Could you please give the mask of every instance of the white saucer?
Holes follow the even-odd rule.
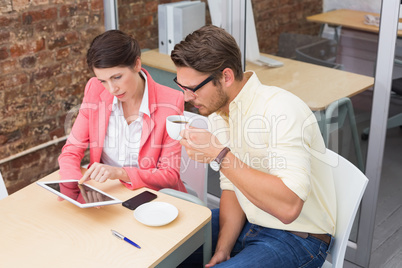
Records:
[[[164,202],[150,202],[141,205],[134,210],[134,217],[140,222],[146,225],[151,226],[162,226],[167,224],[173,221],[178,215],[178,209],[174,206],[168,203]]]

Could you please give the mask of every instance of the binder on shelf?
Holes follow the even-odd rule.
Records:
[[[158,5],[158,35],[159,39],[158,41],[159,53],[170,54],[176,43],[180,42],[187,34],[205,25],[205,3],[198,1],[180,1],[182,2],[177,2]],[[198,7],[197,12],[201,13],[196,15],[193,8],[187,9],[189,10],[183,8],[192,7],[193,5]],[[192,15],[186,14],[187,11],[192,13]],[[197,22],[193,21],[196,16]],[[175,17],[180,15],[180,18]],[[202,20],[202,23],[197,21]]]
[[[159,51],[160,53],[167,54],[167,17],[166,6],[164,5],[158,5],[158,43]]]
[[[205,25],[205,3],[197,1],[192,3],[191,5],[187,5],[174,7],[173,12],[173,46],[170,48],[173,50],[175,44],[180,42],[189,34]],[[171,51],[170,49],[169,54],[169,55]]]
[[[192,5],[194,2],[185,1],[181,2],[173,3],[167,6],[167,11],[168,17],[167,15],[168,23],[168,28],[167,35],[168,39],[167,50],[167,54],[169,54],[170,55],[175,45],[174,38],[174,30],[175,32],[174,23],[174,10],[179,7],[182,6]]]
[[[181,1],[183,2],[178,2],[163,4],[158,5],[158,34],[159,38],[158,43],[159,51],[160,53],[169,54],[171,50],[167,49],[171,47],[167,44],[173,42],[173,33],[169,33],[173,30],[173,6],[177,6],[184,5],[191,3],[191,1]]]

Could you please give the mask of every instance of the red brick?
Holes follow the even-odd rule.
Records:
[[[128,19],[133,15],[129,8],[128,8],[125,6],[119,6],[118,8],[119,22],[122,21],[124,21]]]
[[[56,22],[55,31],[57,32],[61,32],[66,30],[70,28],[70,22],[72,19],[73,18],[69,18],[69,20],[58,21]]]
[[[67,72],[62,72],[61,74],[57,76],[57,80],[58,84],[63,85],[68,85],[72,83],[72,74],[70,72],[66,73]]]
[[[19,129],[17,130],[7,134],[6,137],[8,143],[10,143],[18,140],[21,139],[22,135],[20,130]]]
[[[37,40],[27,41],[23,43],[21,42],[15,44],[10,47],[10,52],[12,57],[17,57],[30,53],[34,53],[44,49],[45,47],[44,39],[42,38],[41,38]]]
[[[20,97],[17,99],[13,99],[11,104],[10,104],[6,106],[6,117],[11,117],[15,120],[15,115],[18,113],[25,117],[31,109],[31,107],[32,97],[28,98],[24,98]],[[24,126],[27,122],[28,121],[24,118],[23,117],[22,121],[18,121],[14,122],[14,126],[20,128],[18,127]]]
[[[40,21],[34,25],[34,31],[37,33],[53,33],[55,31],[54,26],[57,23],[55,22],[49,23],[49,21]]]
[[[103,10],[103,1],[101,0],[91,0],[91,10]]]
[[[49,4],[49,0],[30,0],[32,6],[44,5]]]
[[[53,66],[43,67],[33,74],[33,80],[48,79],[61,73],[61,68],[60,64],[54,64]]]
[[[17,64],[17,63],[16,59],[8,59],[0,61],[0,74],[4,75],[15,71]]]
[[[16,24],[18,23],[18,14],[13,12],[14,13],[4,14],[0,14],[0,26],[1,28],[6,27],[12,27]]]
[[[22,104],[27,101],[32,103],[32,98],[36,93],[36,89],[31,87],[22,87],[26,89],[24,91],[16,90],[22,88],[21,86],[17,87],[8,89],[5,93],[5,98],[4,96],[6,106],[9,111],[10,107]]]
[[[47,120],[41,120],[34,123],[29,124],[24,130],[23,135],[29,137],[33,137],[47,135],[53,130],[58,128],[58,125],[55,119],[49,119]]]
[[[69,28],[72,29],[80,29],[86,27],[89,23],[89,17],[87,16],[75,16],[77,17],[70,18],[69,23]],[[97,17],[97,20],[99,20],[99,17]],[[100,22],[95,23],[97,24]],[[90,23],[93,24],[95,24],[94,23]]]
[[[7,136],[5,135],[0,135],[0,145],[1,145],[5,144],[8,140]]]
[[[143,16],[140,20],[140,26],[143,27],[147,27],[152,25],[153,23],[153,16],[151,15],[147,16]]]
[[[48,79],[43,79],[36,82],[38,83],[35,83],[36,89],[40,92],[46,92],[51,91],[55,89],[57,85],[57,82],[52,78]]]
[[[0,47],[0,60],[3,60],[8,58],[9,57],[9,53],[7,48],[5,47]]]
[[[10,32],[8,31],[0,31],[0,44],[8,43],[10,40]]]
[[[90,14],[88,22],[91,25],[104,25],[103,14],[102,15],[97,13],[93,13],[95,14]],[[103,30],[104,32],[104,29]]]
[[[80,3],[71,5],[63,5],[60,9],[59,16],[62,17],[69,17],[79,15],[84,15],[88,14],[89,11],[88,2],[82,2],[84,3]]]
[[[18,12],[22,12],[20,11],[25,10],[29,7],[30,1],[24,0],[13,0],[12,2],[13,6],[13,10]]]
[[[58,47],[64,47],[68,45],[70,45],[79,41],[79,38],[77,33],[75,32],[70,32],[65,34],[56,36],[57,37],[51,37],[48,41],[48,47],[51,51],[52,50]]]
[[[24,168],[33,166],[38,160],[40,155],[39,152],[35,152],[30,154],[29,154],[18,158],[12,162],[11,167],[12,168],[18,169],[19,168]]]
[[[65,5],[60,8],[60,12],[59,13],[60,17],[64,17],[77,15],[77,11],[78,9],[77,5]]]
[[[158,2],[156,1],[152,1],[145,4],[145,10],[148,12],[152,13],[156,13],[158,10]]]
[[[23,24],[28,25],[35,23],[42,20],[52,20],[57,18],[57,9],[56,7],[52,7],[52,8],[45,9],[43,10],[39,10],[29,11],[22,14],[22,20]]]
[[[17,110],[16,114],[15,112],[12,118],[10,118],[8,117],[4,119],[4,117],[0,122],[0,131],[3,133],[9,133],[18,130],[19,128],[20,127],[26,124],[27,122],[26,114],[20,113]],[[7,110],[6,113],[8,112]]]
[[[25,73],[21,72],[22,73],[14,73],[8,76],[7,75],[7,79],[4,79],[0,78],[0,90],[4,90],[9,89],[13,87],[20,86],[26,84],[28,81],[28,77]]]
[[[55,129],[51,131],[50,131],[49,135],[51,139],[52,138],[57,137],[57,138],[62,137],[68,134],[66,133],[65,132],[65,131],[63,127],[62,127]]]
[[[62,48],[58,50],[57,49],[56,56],[56,60],[61,60],[69,57],[70,53],[70,48],[66,47],[68,48]]]
[[[53,64],[55,62],[55,58],[54,54],[56,54],[52,51],[46,50],[44,50],[37,53],[36,52],[37,61],[37,65],[40,66],[45,66]]]
[[[140,16],[144,15],[144,10],[145,8],[143,3],[139,2],[135,3],[130,4],[130,8],[129,9],[131,14],[132,15],[128,17],[136,16]]]
[[[36,56],[27,56],[20,60],[20,64],[23,69],[31,68],[35,67],[36,61]]]

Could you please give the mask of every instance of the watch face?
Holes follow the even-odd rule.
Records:
[[[220,166],[214,159],[211,163],[210,161],[210,166],[212,170],[217,171],[221,170],[220,169]]]

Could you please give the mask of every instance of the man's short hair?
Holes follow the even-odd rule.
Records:
[[[216,77],[214,77],[214,83],[216,86],[216,81],[222,77],[222,72],[225,68],[229,68],[233,70],[236,80],[241,81],[243,78],[243,71],[241,61],[241,52],[234,38],[223,29],[212,25],[206,25],[190,34],[182,41],[175,45],[174,49],[171,53],[171,58],[177,67],[189,67],[201,73],[216,73]]]

